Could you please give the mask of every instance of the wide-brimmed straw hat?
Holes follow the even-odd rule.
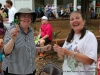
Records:
[[[16,13],[15,14],[14,16],[15,20],[18,16],[19,19],[19,15],[24,13],[28,13],[32,14],[32,20],[34,24],[35,19],[36,21],[37,13],[32,11],[31,9],[27,8],[22,8]]]

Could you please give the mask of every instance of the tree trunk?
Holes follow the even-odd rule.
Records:
[[[89,7],[89,0],[81,0],[81,10],[83,18],[87,20],[86,21],[88,24],[90,22],[90,18]]]

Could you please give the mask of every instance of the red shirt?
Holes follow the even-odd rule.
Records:
[[[97,73],[98,71],[98,75],[100,75],[100,58],[99,56],[97,63],[97,71],[98,69]]]
[[[100,3],[97,3],[96,6],[100,6]]]
[[[42,24],[40,28],[41,28],[41,36],[44,37],[45,35],[49,35],[48,39],[52,41],[52,37],[53,39],[52,33],[53,31],[51,26],[50,23],[45,24],[47,25]]]

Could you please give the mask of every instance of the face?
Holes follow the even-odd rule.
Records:
[[[20,17],[20,25],[24,28],[28,28],[29,27],[31,23],[32,15],[30,14],[21,14]]]
[[[83,20],[81,14],[79,13],[72,13],[70,16],[70,23],[71,27],[75,32],[77,34],[81,33],[82,28],[83,29],[85,22],[85,20]]]
[[[3,39],[0,39],[0,50],[3,46]]]
[[[6,7],[10,8],[9,7],[9,5],[11,5],[6,2]]]
[[[47,20],[43,19],[41,19],[41,23],[44,24],[48,23],[47,22]]]

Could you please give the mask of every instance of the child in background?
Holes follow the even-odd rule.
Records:
[[[3,39],[0,39],[0,75],[3,75],[3,70],[2,72],[1,67],[4,55],[3,52]]]

